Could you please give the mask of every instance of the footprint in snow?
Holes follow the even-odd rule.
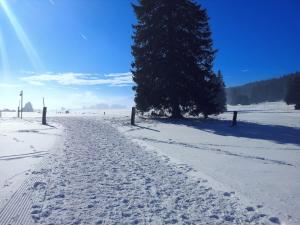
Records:
[[[86,207],[89,208],[93,208],[95,206],[91,204],[90,204]]]
[[[144,205],[142,204],[138,204],[137,207],[141,209],[142,208],[144,208]]]
[[[130,223],[133,225],[134,225],[138,224],[142,222],[140,219],[135,219]]]
[[[234,220],[235,218],[232,216],[227,215],[227,216],[224,217],[224,220],[230,222]]]
[[[281,223],[278,217],[270,217],[269,219],[272,223],[277,224],[281,224]]]
[[[54,198],[64,198],[66,196],[62,193],[55,195]]]
[[[122,215],[122,217],[130,217],[131,215],[131,214],[127,212],[123,212]]]
[[[46,185],[46,183],[44,182],[35,182],[33,186],[33,188],[37,190],[40,189],[44,189]]]
[[[249,206],[245,208],[247,209],[246,210],[250,212],[255,211],[254,207]]]
[[[235,194],[236,193],[232,191],[233,192],[224,192],[223,195],[227,197],[232,197],[230,196]]]
[[[231,197],[231,194],[228,192],[224,192],[223,195],[227,197]]]
[[[217,215],[211,215],[210,218],[215,219],[219,219],[219,216]]]
[[[15,138],[12,139],[17,142],[21,142],[19,139]]]
[[[32,211],[31,214],[37,214],[41,213],[41,210],[40,209],[36,209]]]
[[[31,207],[35,209],[37,208],[40,209],[42,207],[40,205],[36,205],[36,204]]]
[[[178,220],[176,219],[172,219],[170,220],[163,221],[167,224],[177,224],[178,222]]]

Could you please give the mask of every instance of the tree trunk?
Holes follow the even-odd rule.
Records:
[[[171,118],[178,119],[184,118],[183,117],[181,114],[180,108],[178,104],[174,104],[172,107],[172,114]]]

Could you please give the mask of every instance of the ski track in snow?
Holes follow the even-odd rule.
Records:
[[[207,147],[200,147],[200,146],[187,143],[180,142],[169,140],[168,141],[160,140],[149,138],[144,138],[140,137],[142,138],[137,138],[144,141],[148,141],[157,143],[170,144],[184,146],[182,147],[195,148],[201,150],[212,151],[217,153],[218,154],[223,154],[233,156],[250,159],[255,160],[259,160],[264,162],[265,163],[271,163],[283,165],[288,166],[294,166],[294,165],[283,161],[277,160],[268,159],[264,157],[254,156],[248,155],[241,153],[235,153],[217,148]],[[218,146],[219,145],[214,145],[216,146]],[[212,146],[214,146],[213,145],[209,145]]]
[[[257,149],[266,150],[266,147],[258,146],[243,146],[239,145],[221,144],[203,143],[197,143],[197,145],[206,146],[211,147],[209,146],[218,147],[228,147],[232,148]],[[144,127],[136,125],[135,126],[137,127],[129,129],[123,132],[128,133],[129,133],[133,131],[148,129],[149,130],[156,131],[156,130],[150,127]],[[124,127],[129,125],[128,122],[121,121],[123,120],[121,119],[112,119],[112,121],[115,125]],[[299,151],[299,148],[293,148],[285,147],[279,148],[281,147],[276,147],[271,149],[280,151],[284,150],[297,151]],[[153,123],[149,123],[150,125],[154,125]],[[105,120],[110,122],[112,122],[110,121],[108,120]],[[144,123],[146,122],[144,121],[143,121]],[[184,144],[186,143],[181,143]],[[156,140],[155,138],[154,140]]]
[[[3,160],[11,160],[24,158],[31,157],[41,157],[48,154],[47,152],[43,151],[34,151],[36,152],[28,153],[20,154],[16,155],[12,155],[0,156],[0,161]]]
[[[106,123],[92,118],[59,118],[54,120],[63,124],[66,133],[62,152],[50,155],[47,160],[48,167],[34,173],[40,178],[32,185],[34,200],[31,211],[32,218],[39,224],[165,224],[269,224],[280,220],[276,217],[269,217],[259,211],[258,207],[242,206],[232,192],[218,192],[207,186],[206,180],[196,180],[189,177],[188,172],[190,168],[184,165],[172,165],[167,159],[146,151],[123,136],[117,130]]]

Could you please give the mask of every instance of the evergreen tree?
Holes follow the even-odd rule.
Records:
[[[226,96],[225,85],[223,78],[223,77],[220,70],[219,70],[216,79],[217,77],[217,84],[216,82],[217,87],[216,94],[215,99],[216,97],[216,111],[215,113],[225,112],[227,110],[227,106],[226,102],[227,102]]]
[[[217,75],[213,75],[210,82],[208,83],[207,88],[209,88],[209,91],[207,91],[207,95],[205,97],[205,104],[203,108],[203,113],[205,118],[206,118],[211,114],[217,114],[226,111],[227,107],[226,106],[226,99],[225,86],[222,75],[220,71],[218,71]]]
[[[133,89],[136,93],[135,98],[137,109],[143,112],[153,109],[160,112],[167,112],[175,118],[179,118],[186,113],[192,115],[218,113],[223,110],[211,107],[215,106],[209,102],[216,98],[213,92],[215,88],[214,82],[215,76],[212,70],[215,53],[212,42],[207,13],[201,6],[191,0],[140,0],[138,4],[133,5],[134,10],[137,17],[137,24],[133,26],[134,30],[132,52],[134,59],[132,66],[133,79],[136,84]]]
[[[287,96],[286,94],[285,102],[290,105],[291,104],[295,104],[295,109],[300,109],[300,76],[297,76],[293,78],[295,79],[290,80],[288,87]]]

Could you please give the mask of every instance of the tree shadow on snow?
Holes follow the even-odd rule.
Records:
[[[260,124],[242,121],[238,121],[236,127],[231,127],[231,121],[227,120],[209,119],[184,119],[180,120],[164,119],[155,119],[158,121],[164,123],[169,123],[174,124],[183,125],[204,131],[224,136],[230,136],[247,138],[271,141],[282,144],[293,144],[300,145],[300,129],[291,127],[276,125],[270,125]]]
[[[152,130],[150,131],[161,132],[159,130],[148,127],[137,125],[135,124],[134,126],[139,128],[141,129]]]
[[[291,114],[300,113],[300,112],[296,111],[276,111],[260,110],[238,110],[239,114],[243,114],[243,113],[247,114],[248,113],[264,113],[268,114],[272,113],[275,114],[273,113],[279,114],[277,113],[282,114]],[[234,111],[238,111],[236,110],[231,110],[226,112],[232,113]]]

